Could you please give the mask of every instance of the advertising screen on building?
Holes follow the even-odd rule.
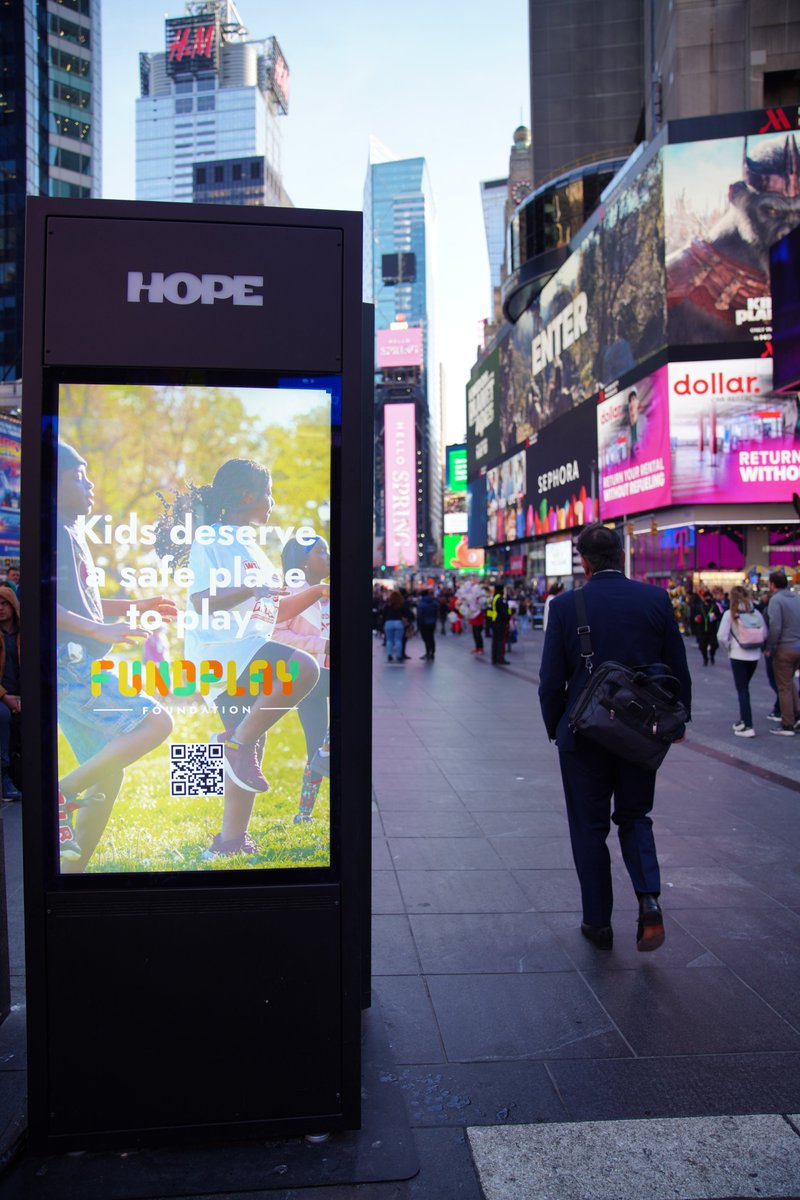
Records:
[[[386,404],[384,411],[385,442],[384,453],[385,485],[385,553],[387,566],[417,567],[416,472],[416,450],[415,405],[402,404]]]
[[[165,23],[166,70],[170,77],[200,74],[218,70],[220,29],[217,19],[210,13],[167,19]]]
[[[466,389],[467,417],[468,478],[472,479],[485,463],[500,454],[500,408],[501,400],[500,377],[500,351],[496,347],[473,371],[471,379]]]
[[[20,553],[20,481],[21,459],[21,427],[19,419],[3,416],[0,419],[0,557],[18,561]]]
[[[579,527],[597,520],[597,488],[596,477],[597,447],[594,406],[588,401],[560,417],[542,430],[528,450],[528,507],[526,515],[526,536]]]
[[[377,330],[377,366],[380,370],[395,367],[420,366],[423,364],[423,340],[421,327],[402,330]]]
[[[306,761],[324,762],[329,718],[329,554],[332,401],[337,398],[338,381],[319,379],[317,388],[256,388],[99,384],[59,385],[57,524],[56,528],[59,827],[61,873],[73,873],[91,846],[95,828],[101,832],[87,871],[98,874],[329,866],[330,858],[328,771],[320,771],[311,821],[298,822]],[[214,856],[223,828],[246,827],[240,852]]]
[[[603,519],[628,515],[669,504],[671,495],[671,478],[668,383],[667,368],[663,367],[633,384],[625,386],[611,398],[602,400],[596,409],[600,490],[600,515]]]
[[[775,390],[800,391],[800,226],[771,248],[771,282],[773,317],[773,385]]]
[[[646,360],[665,346],[664,261],[661,157],[659,153],[608,207],[602,220],[545,286],[535,309],[531,353],[532,405],[537,413],[536,428],[541,428],[558,414],[588,398]]]
[[[800,415],[797,396],[771,396],[772,366],[770,359],[757,358],[669,364],[672,503],[789,502],[792,492],[800,489]]]
[[[452,493],[465,493],[467,489],[467,450],[466,445],[451,445],[446,448],[446,489]]]
[[[664,148],[664,203],[669,343],[674,345],[721,344],[741,343],[749,346],[770,341],[772,317],[769,271],[769,247],[800,224],[800,206],[798,156],[800,137],[797,133],[769,133],[671,145]]]
[[[450,571],[456,570],[462,573],[482,573],[485,565],[485,553],[483,549],[469,549],[468,540],[466,534],[445,534],[443,560],[445,570]]]
[[[573,575],[573,548],[572,539],[548,541],[545,546],[545,572],[548,577],[569,576]]]

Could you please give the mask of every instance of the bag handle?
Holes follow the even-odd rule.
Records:
[[[593,668],[592,660],[594,653],[590,636],[590,627],[582,588],[577,588],[574,593],[576,607],[579,623],[577,630],[580,646],[580,653],[589,674],[591,675]]]

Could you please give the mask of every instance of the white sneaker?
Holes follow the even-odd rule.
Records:
[[[743,726],[739,728],[734,729],[735,736],[752,738],[756,735],[752,727]],[[773,730],[772,732],[777,732]]]
[[[745,722],[740,720],[732,725],[732,728],[734,732],[740,731],[746,728]]]
[[[767,717],[768,721],[780,723],[782,719],[779,714],[770,713]]]
[[[782,726],[769,730],[772,735],[785,736],[795,736],[795,730],[786,728]]]

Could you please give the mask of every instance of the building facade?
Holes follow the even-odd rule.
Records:
[[[99,197],[101,185],[101,137],[100,0],[20,0],[0,6],[0,381],[11,382],[19,378],[21,369],[24,207],[27,195],[46,195],[71,198]]]
[[[364,194],[364,299],[374,304],[376,337],[375,414],[375,565],[401,566],[434,565],[440,562],[442,539],[442,461],[439,374],[435,348],[436,213],[425,158],[398,159],[373,140]],[[393,457],[396,447],[387,434],[386,407],[395,404],[414,405],[413,543],[394,551],[390,518],[387,525],[387,509],[392,510],[391,469],[387,475],[387,456]],[[389,562],[387,558],[402,556],[402,561]],[[394,412],[388,428],[395,428]]]
[[[283,187],[281,169],[281,117],[287,113],[289,101],[289,70],[276,38],[246,40],[246,32],[233,0],[189,0],[184,17],[166,19],[164,50],[140,53],[140,94],[136,108],[136,199],[287,206],[291,205]]]

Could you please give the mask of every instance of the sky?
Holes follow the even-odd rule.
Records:
[[[291,72],[289,115],[282,117],[284,186],[296,207],[361,210],[371,134],[402,158],[423,156],[427,161],[437,212],[438,262],[437,341],[445,372],[446,441],[460,441],[466,428],[464,390],[476,354],[480,321],[490,317],[489,272],[479,182],[506,176],[514,129],[529,122],[527,0],[500,0],[490,7],[480,0],[407,0],[397,5],[363,0],[240,0],[237,9],[253,40],[276,35]],[[139,93],[138,52],[164,48],[164,18],[183,15],[185,0],[102,0],[103,127],[103,197],[135,200],[135,100]]]

